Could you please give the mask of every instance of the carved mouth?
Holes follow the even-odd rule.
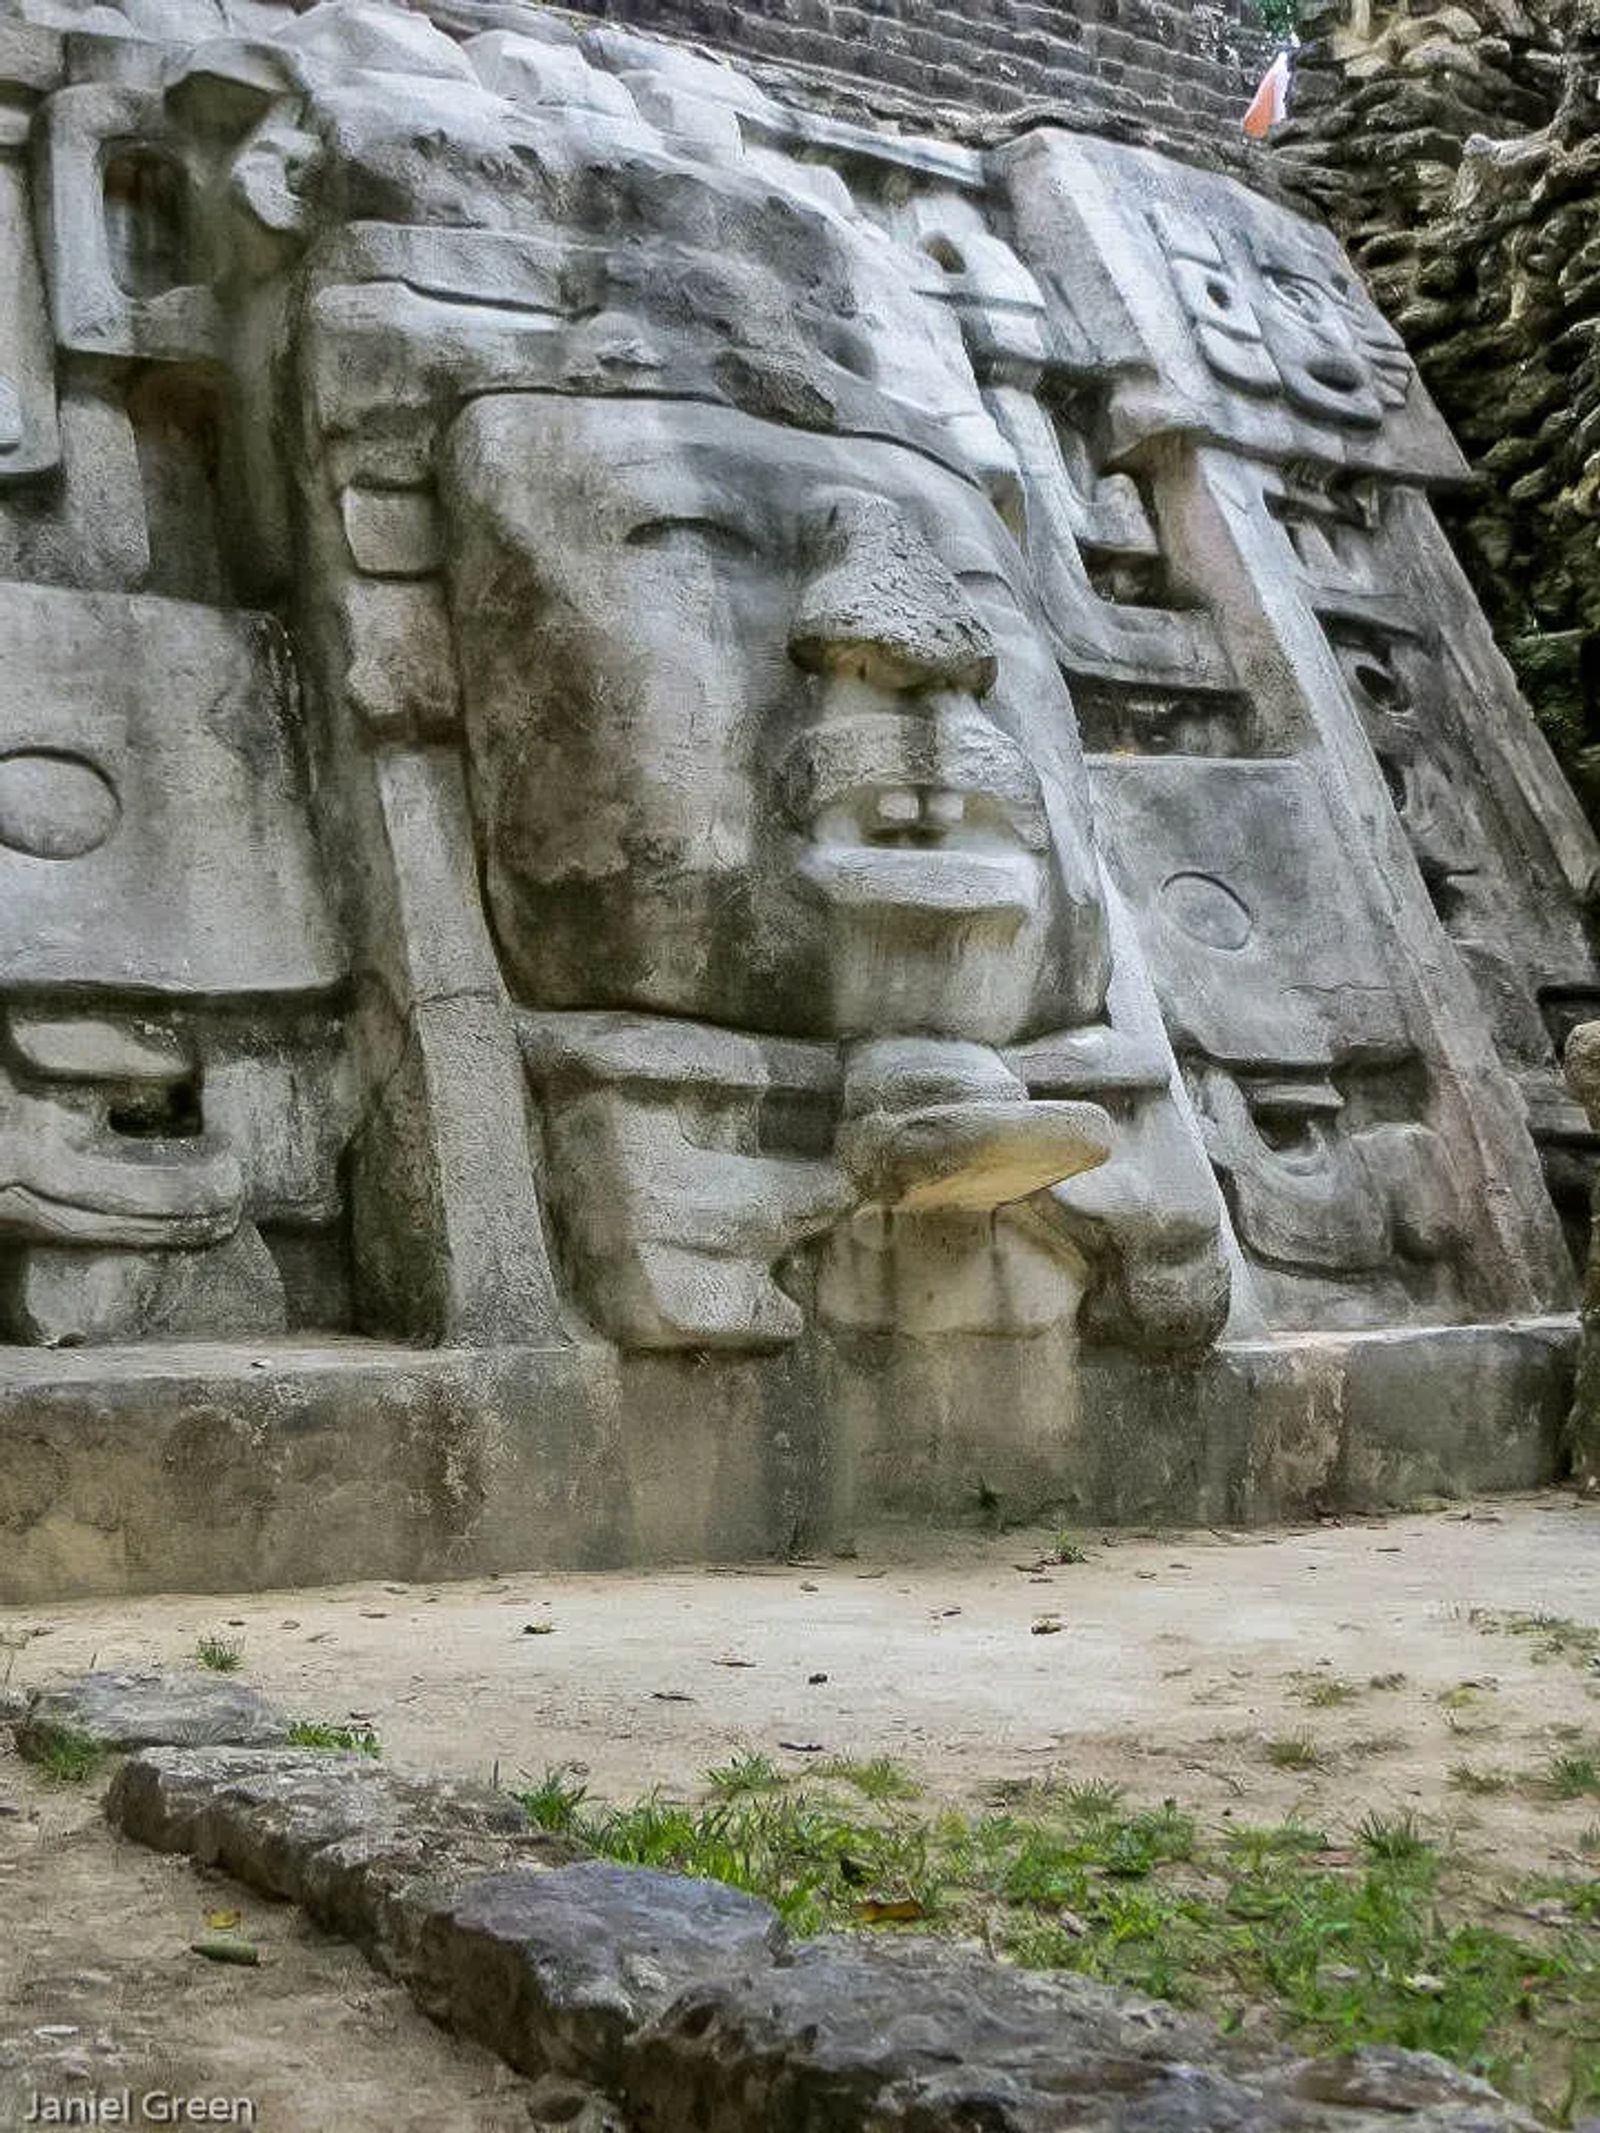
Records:
[[[1013,742],[973,715],[916,720],[900,715],[871,714],[821,728],[806,737],[784,766],[787,811],[808,840],[801,871],[818,892],[834,904],[1018,921],[1035,911],[1043,890],[1038,856],[1049,848],[1049,828],[1037,775]]]
[[[1034,842],[1031,823],[1018,821],[1010,804],[998,794],[943,785],[867,784],[834,799],[812,820],[812,841],[826,844],[851,843],[861,846],[907,850],[1023,850]]]
[[[821,893],[837,904],[1020,919],[1034,911],[1040,892],[1039,871],[1031,849],[1039,840],[1026,812],[1020,822],[1010,802],[994,793],[942,785],[864,784],[834,798],[813,820],[802,872]]]

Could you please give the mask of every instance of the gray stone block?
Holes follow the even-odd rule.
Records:
[[[207,1674],[143,1674],[103,1671],[34,1692],[14,1730],[19,1750],[26,1759],[37,1760],[55,1743],[66,1740],[84,1742],[111,1752],[123,1753],[160,1745],[205,1748],[236,1744],[252,1748],[284,1741],[288,1721],[267,1699],[246,1686]]]
[[[501,1874],[475,1883],[427,1923],[421,1943],[419,1996],[430,2009],[531,2075],[551,2071],[589,2078],[614,2091],[623,2078],[628,2041],[684,1990],[764,1965],[783,1949],[787,1939],[771,1907],[723,1884],[601,1862],[588,1862],[545,1875]]]

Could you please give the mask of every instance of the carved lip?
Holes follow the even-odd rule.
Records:
[[[946,846],[907,849],[813,842],[801,859],[800,873],[825,899],[842,907],[947,915],[954,921],[981,917],[1019,923],[1036,911],[1042,894],[1038,861],[1020,848],[1007,853],[987,853]]]
[[[982,716],[961,702],[931,713],[871,710],[825,722],[804,734],[790,748],[778,771],[785,814],[821,849],[918,855],[925,861],[948,854],[965,861],[1047,851],[1050,833],[1038,774],[1017,745]]]

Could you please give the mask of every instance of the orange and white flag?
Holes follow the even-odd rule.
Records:
[[[1287,118],[1292,67],[1290,51],[1286,47],[1277,53],[1261,81],[1242,121],[1244,134],[1254,139],[1264,139],[1272,127]]]

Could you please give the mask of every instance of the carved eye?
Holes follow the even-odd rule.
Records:
[[[625,545],[680,553],[685,557],[696,551],[727,561],[746,561],[760,554],[756,542],[740,527],[727,520],[708,516],[680,515],[644,520],[630,529],[625,537]]]
[[[1324,294],[1315,283],[1302,277],[1278,271],[1268,270],[1264,277],[1268,288],[1275,298],[1302,318],[1312,321],[1322,318],[1324,310]]]
[[[59,861],[81,857],[105,843],[116,827],[121,813],[117,793],[103,772],[88,760],[63,751],[17,751],[0,757],[0,846],[34,858]]]

